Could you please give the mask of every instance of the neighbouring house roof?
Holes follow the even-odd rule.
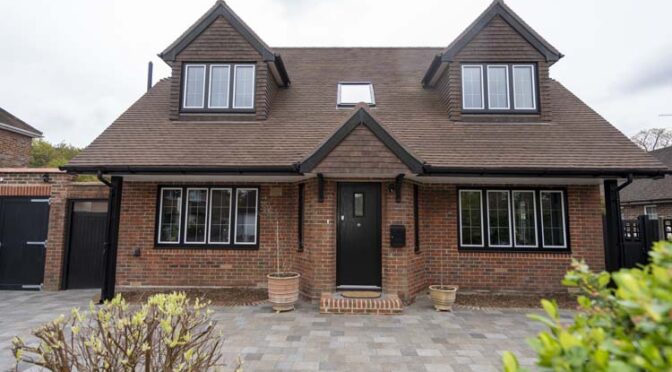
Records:
[[[160,171],[169,169],[187,171],[237,171],[256,168],[260,171],[295,171],[359,109],[337,107],[337,84],[341,81],[372,81],[376,93],[376,106],[369,109],[378,125],[413,156],[423,161],[424,170],[471,174],[516,173],[548,175],[652,175],[667,170],[657,160],[635,146],[626,137],[557,81],[549,81],[552,121],[523,123],[455,122],[450,120],[439,95],[435,90],[423,88],[421,81],[429,60],[444,48],[273,48],[282,54],[292,78],[292,87],[277,91],[267,120],[251,121],[174,121],[169,119],[170,93],[170,78],[162,80],[136,102],[65,168],[80,171]]]
[[[641,179],[633,181],[633,183],[624,188],[620,193],[621,202],[626,203],[648,202],[661,201],[672,201],[672,176],[667,175],[663,178],[657,179]],[[672,147],[665,148],[648,152],[672,170]]]
[[[15,116],[0,107],[0,129],[9,131],[26,136],[33,138],[37,138],[42,137],[43,133],[36,129]]]

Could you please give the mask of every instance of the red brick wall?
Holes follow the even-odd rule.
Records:
[[[455,185],[422,185],[421,202],[421,249],[425,252],[428,284],[439,283],[443,275],[444,284],[455,284],[466,290],[513,291],[536,292],[555,292],[563,290],[561,282],[572,256],[585,259],[594,270],[604,270],[604,258],[601,208],[599,186],[571,186],[567,188],[568,197],[570,240],[572,253],[500,252],[477,252],[457,251],[457,193]]]
[[[151,286],[266,286],[266,274],[275,269],[275,220],[279,221],[283,268],[301,272],[301,294],[315,300],[322,292],[335,290],[336,280],[336,201],[337,181],[325,180],[324,202],[317,202],[318,183],[313,179],[305,182],[304,250],[298,253],[298,184],[260,184],[260,250],[177,249],[154,249],[157,184],[130,182],[124,184],[119,242],[117,285],[124,287]],[[466,290],[553,292],[562,290],[560,283],[572,256],[585,258],[594,269],[603,269],[602,220],[599,186],[571,186],[567,188],[568,199],[571,253],[466,252],[457,250],[456,186],[452,185],[420,185],[419,203],[420,215],[420,252],[414,253],[413,186],[411,182],[404,182],[401,203],[396,202],[395,193],[387,191],[391,180],[382,183],[382,267],[384,292],[399,294],[405,301],[410,301],[431,283],[438,283],[442,272],[446,283],[457,284]],[[407,233],[406,248],[389,247],[389,227],[393,224],[405,224]],[[132,257],[134,248],[141,248],[141,257]],[[440,258],[443,251],[443,269]]]
[[[279,228],[282,270],[289,270],[295,267],[294,261],[297,244],[297,184],[260,184],[259,207],[260,241],[259,250],[238,250],[195,248],[191,249],[171,248],[155,249],[155,223],[157,192],[157,183],[125,182],[123,186],[119,235],[117,271],[117,286],[126,287],[153,286],[239,286],[246,287],[265,286],[267,274],[275,270],[276,245],[275,222],[279,221]],[[141,256],[135,258],[132,254],[135,248],[141,249]]]
[[[661,203],[652,202],[648,203],[635,205],[626,205],[621,207],[623,218],[628,219],[635,219],[640,216],[644,214],[644,206],[655,205],[660,220],[661,219],[668,219],[672,218],[672,203]]]
[[[32,140],[32,138],[5,130],[0,130],[0,168],[11,167],[25,167],[29,164]]]

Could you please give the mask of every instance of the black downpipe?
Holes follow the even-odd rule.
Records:
[[[100,303],[103,303],[114,298],[116,281],[116,268],[118,241],[119,220],[120,212],[123,178],[115,176],[111,177],[111,182],[103,177],[101,172],[98,172],[97,177],[104,184],[109,187],[108,208],[103,258],[104,272]]]

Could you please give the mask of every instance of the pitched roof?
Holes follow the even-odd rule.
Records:
[[[350,134],[361,124],[370,130],[375,136],[380,141],[404,164],[415,173],[422,173],[423,162],[410,152],[385,129],[370,113],[366,104],[361,103],[355,106],[355,110],[349,118],[331,135],[304,159],[300,163],[299,171],[304,172],[310,172],[346,138]]]
[[[155,167],[277,167],[288,169],[306,158],[353,114],[353,109],[338,108],[336,104],[338,81],[372,81],[376,94],[376,107],[370,109],[380,126],[410,152],[436,170],[445,167],[453,172],[499,172],[503,171],[560,172],[580,171],[593,174],[656,173],[665,169],[660,163],[634,145],[621,133],[558,82],[549,82],[551,99],[552,121],[524,123],[451,122],[436,90],[423,88],[419,82],[424,73],[426,63],[442,48],[276,48],[284,57],[294,82],[290,88],[277,90],[268,120],[224,122],[174,121],[169,120],[170,79],[163,79],[135,103],[81,153],[69,163],[69,168],[83,170]]]
[[[505,4],[503,0],[494,0],[489,7],[484,10],[463,32],[440,53],[435,56],[431,63],[422,80],[424,85],[429,85],[441,64],[453,61],[454,57],[473,39],[496,17],[499,16],[545,57],[547,62],[555,62],[562,58],[563,54],[561,53],[533,29],[509,7]]]
[[[216,0],[215,4],[200,18],[177,39],[162,52],[158,56],[169,64],[174,61],[177,55],[183,50],[205,30],[219,17],[224,17],[235,30],[249,42],[252,47],[256,49],[265,61],[274,63],[280,75],[283,85],[287,86],[290,82],[281,56],[273,51],[250,27],[231,10],[223,0]]]
[[[43,133],[38,130],[23,121],[0,107],[0,129],[8,130],[9,131],[33,138],[37,138],[42,137]]]
[[[638,202],[658,201],[661,200],[672,201],[672,176],[667,175],[663,178],[657,179],[642,179],[633,181],[633,183],[624,188],[620,193],[621,202],[627,203]],[[648,152],[659,160],[669,168],[672,169],[672,147],[669,147]]]

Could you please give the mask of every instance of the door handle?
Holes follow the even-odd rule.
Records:
[[[46,246],[47,241],[28,241],[24,244],[29,245],[39,245]]]

